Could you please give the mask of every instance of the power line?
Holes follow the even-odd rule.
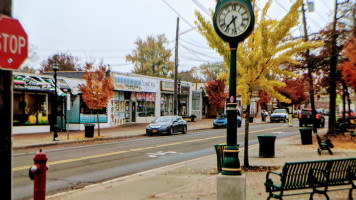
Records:
[[[178,11],[177,11],[169,4],[164,0],[162,0],[167,6],[179,16],[179,18],[182,18],[184,22],[188,24],[189,26],[195,30],[196,30],[195,27],[190,24],[186,19],[182,17],[183,16],[179,14]]]
[[[205,47],[194,43],[188,41],[181,38],[181,42],[182,41],[189,44],[202,49],[213,50],[209,47]]]
[[[192,0],[193,2],[194,3],[203,11],[208,15],[210,15],[209,10],[207,9],[200,3],[196,0]]]

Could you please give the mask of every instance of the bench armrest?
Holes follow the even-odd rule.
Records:
[[[272,171],[268,171],[266,175],[266,182],[264,183],[266,187],[266,191],[268,192],[272,191],[272,188],[280,189],[281,187],[281,185],[277,185],[273,183],[273,181],[270,177],[269,178],[270,174],[274,174],[279,176],[282,181],[282,173],[280,173]]]

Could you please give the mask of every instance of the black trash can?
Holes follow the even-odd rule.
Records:
[[[271,158],[275,156],[275,142],[276,136],[274,135],[259,135],[258,137],[257,135],[259,142],[259,157],[267,158]]]
[[[227,145],[225,144],[227,143],[223,143],[219,144],[214,144],[215,150],[216,150],[217,160],[217,170],[220,174],[222,172],[222,168],[224,156],[224,150]],[[237,144],[238,149],[239,147],[239,145],[241,144]]]
[[[305,145],[312,144],[312,132],[313,128],[312,127],[308,127],[306,128],[300,128],[299,130],[301,135],[301,139],[302,145]]]
[[[94,130],[95,124],[86,124],[84,125],[85,127],[85,137],[90,138],[94,137]]]

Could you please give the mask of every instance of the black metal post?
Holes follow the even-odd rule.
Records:
[[[54,116],[54,124],[53,128],[54,133],[53,137],[53,141],[57,141],[59,140],[58,135],[57,118],[57,78],[58,64],[56,63],[54,63],[52,67],[53,67],[54,72],[55,88],[55,99],[53,103],[54,103],[54,114],[53,112]]]
[[[224,151],[224,158],[222,172],[223,175],[241,175],[240,161],[238,157],[239,149],[237,145],[237,114],[236,91],[236,57],[237,43],[230,43],[230,65],[229,88],[229,99],[227,105],[227,145]]]

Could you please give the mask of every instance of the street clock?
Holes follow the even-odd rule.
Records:
[[[255,19],[251,4],[249,0],[220,0],[217,5],[216,8],[213,19],[213,23],[215,30],[220,37],[225,41],[231,44],[237,44],[239,42],[244,40],[252,31],[254,27]]]

